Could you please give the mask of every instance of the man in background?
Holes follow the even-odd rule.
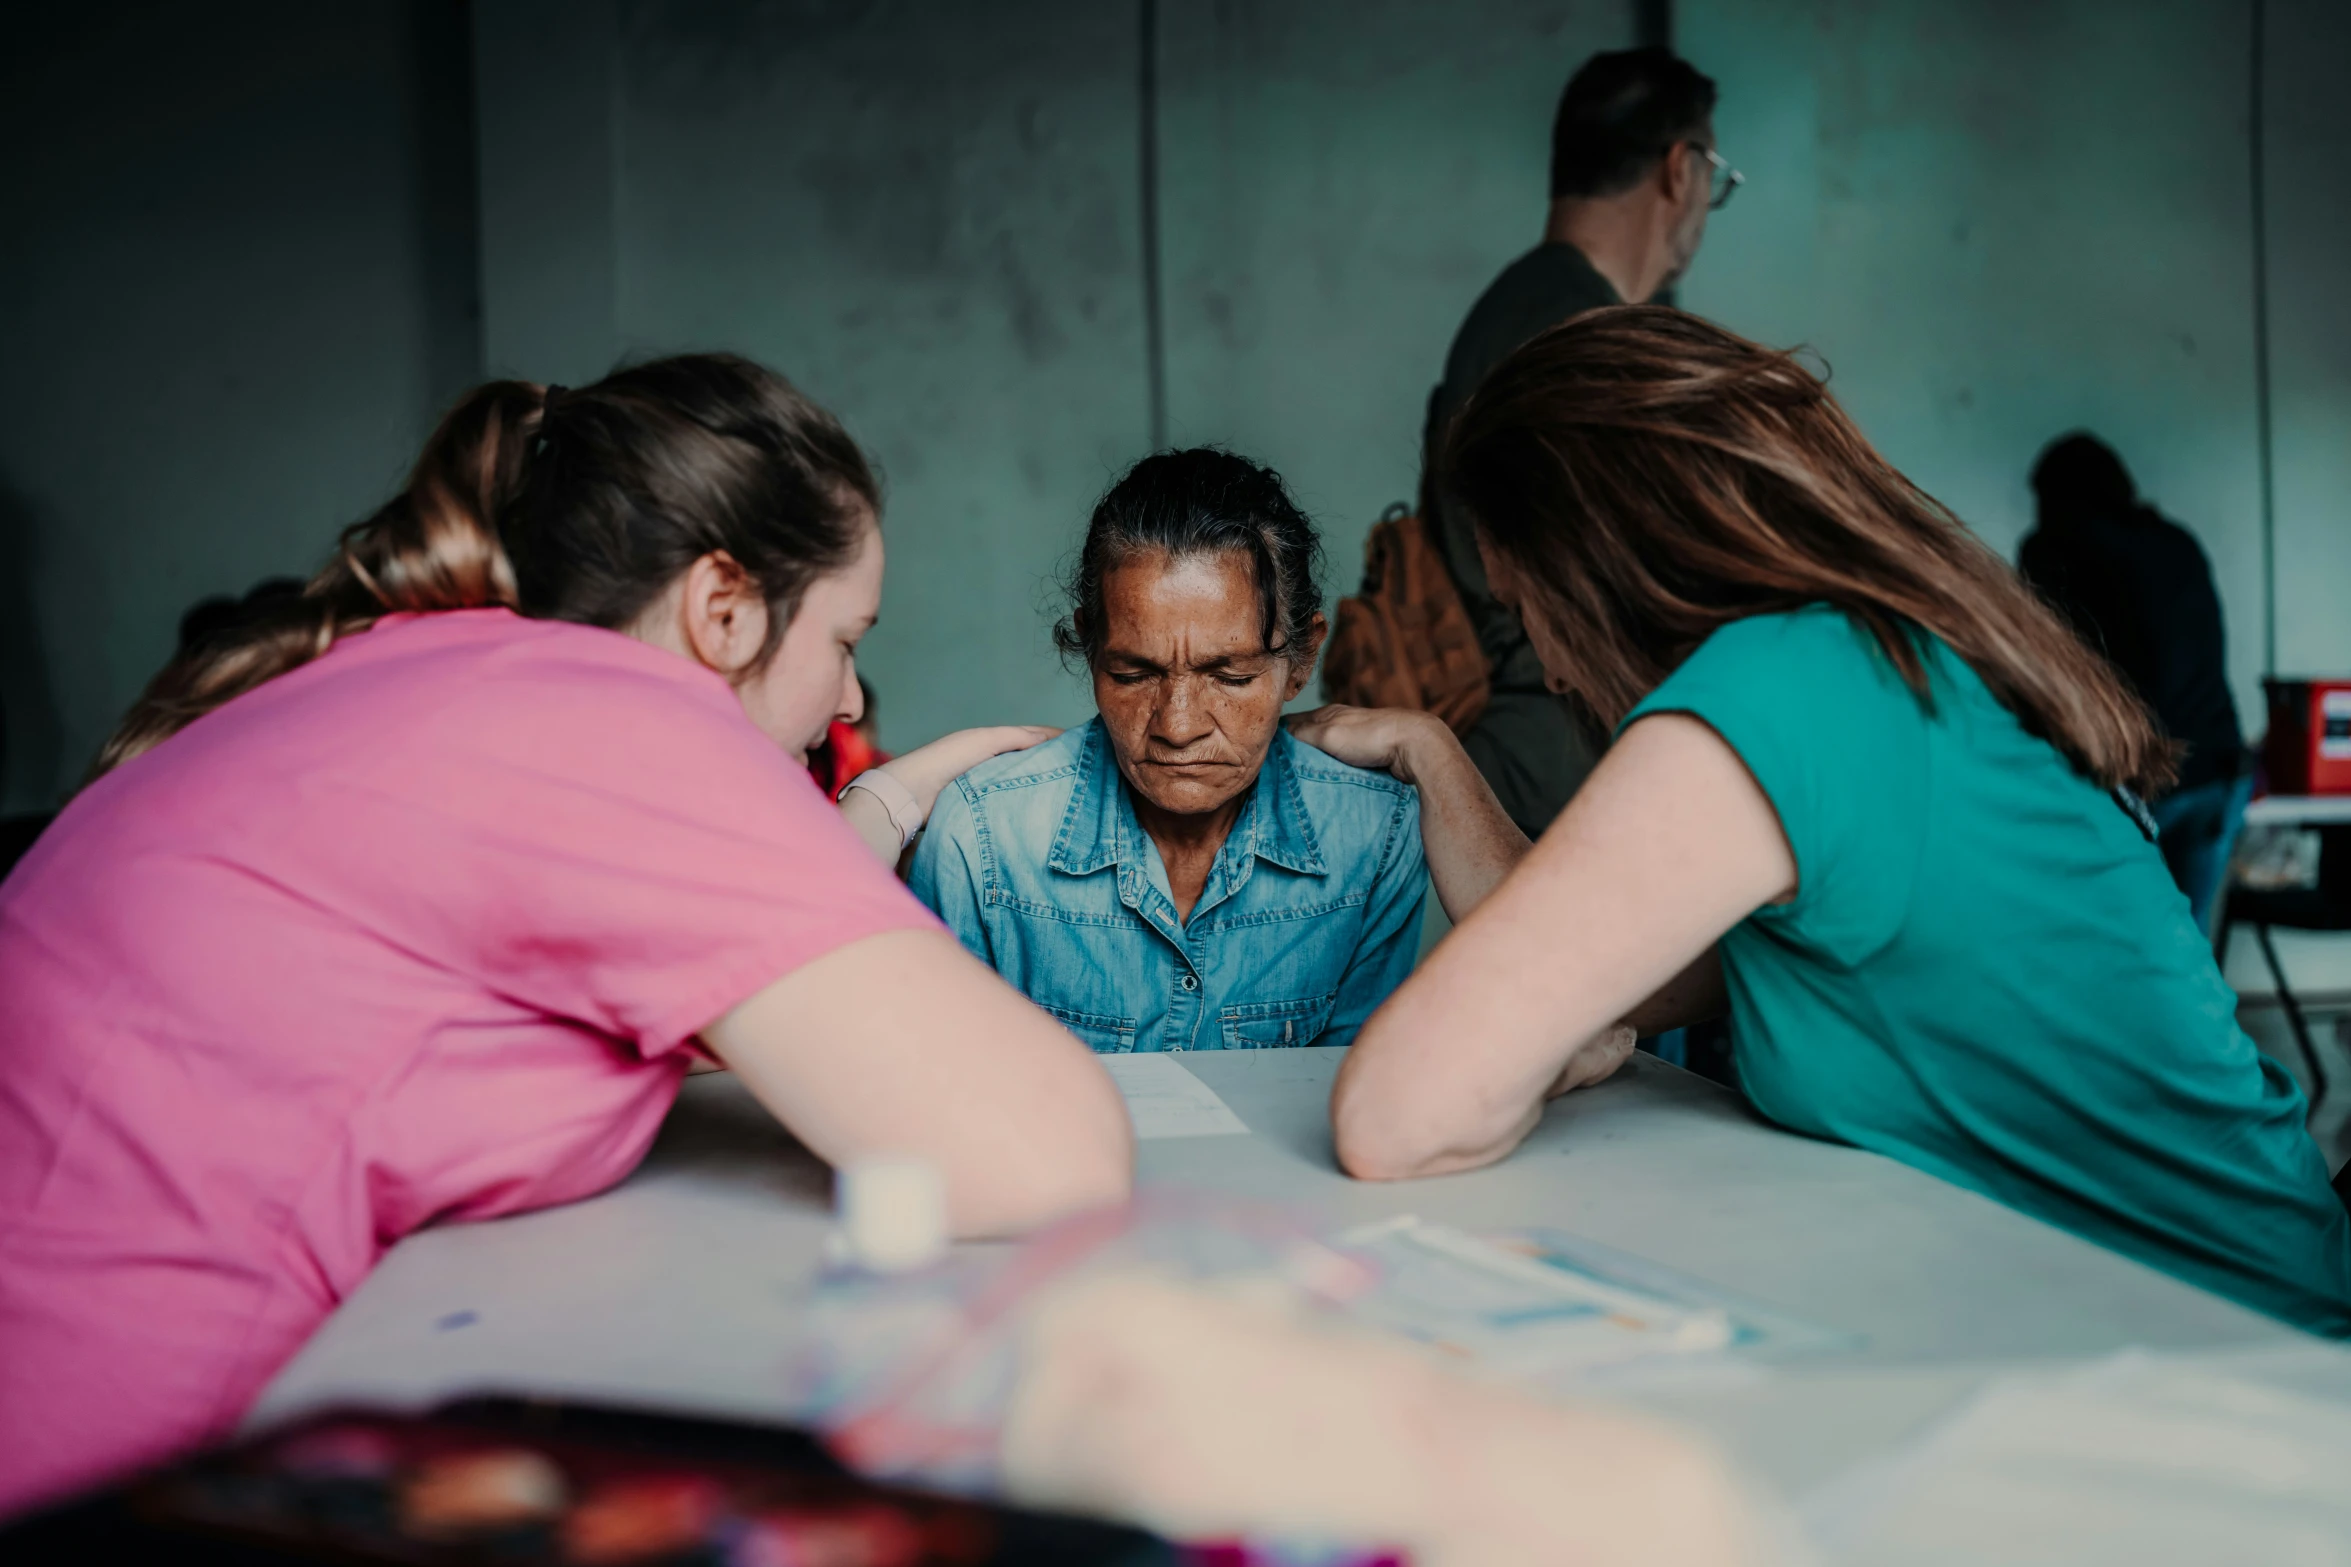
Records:
[[[2165,735],[2186,745],[2178,784],[2151,806],[2165,859],[2200,924],[2209,930],[2252,780],[2226,672],[2222,613],[2208,562],[2194,535],[2141,502],[2133,480],[2116,452],[2092,435],[2078,431],[2053,442],[2031,470],[2038,524],[2020,545],[2019,570],[2096,647],[2103,651],[2152,709]]]
[[[1442,380],[1430,397],[1425,450],[1433,458],[1438,438],[1491,368],[1538,333],[1590,308],[1652,299],[1684,273],[1700,245],[1709,211],[1723,204],[1741,178],[1714,153],[1711,120],[1716,84],[1666,49],[1646,48],[1594,55],[1566,85],[1553,129],[1550,211],[1542,242],[1503,271],[1473,306],[1451,345]],[[1580,715],[1546,689],[1542,670],[1517,619],[1493,598],[1467,517],[1425,483],[1422,505],[1488,661],[1492,696],[1483,715],[1461,738],[1508,814],[1531,838],[1546,829],[1593,767],[1600,747]]]

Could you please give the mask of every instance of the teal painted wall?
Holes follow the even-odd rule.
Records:
[[[2253,735],[2266,724],[2259,684],[2272,631],[2281,671],[2351,672],[2351,162],[2351,126],[2339,85],[2351,58],[2351,8],[2333,0],[2269,0],[2265,107],[2275,480],[2274,569],[2264,553],[2255,381],[2249,7],[2212,0],[1965,6],[1921,0],[1682,0],[1677,41],[1723,87],[1717,139],[1751,182],[1715,222],[1682,302],[1753,337],[1817,348],[1846,407],[1889,457],[2008,555],[2031,524],[2030,463],[2047,440],[2075,426],[2097,430],[2123,454],[2149,498],[2200,536],[2222,595],[2239,717]],[[2351,988],[2351,956],[2340,941],[2283,934],[2279,946],[2299,985]],[[2237,942],[2228,973],[2244,993],[2271,989],[2249,942]]]
[[[1142,242],[1139,8],[1073,0],[972,7],[934,0],[811,17],[665,0],[624,0],[614,9],[609,89],[582,63],[564,100],[610,91],[612,340],[624,352],[733,345],[777,365],[842,414],[886,472],[891,566],[883,617],[862,663],[881,697],[885,741],[902,747],[961,724],[1019,717],[1071,723],[1091,706],[1049,648],[1055,579],[1097,494],[1150,444]],[[1538,237],[1545,198],[1546,124],[1560,81],[1586,53],[1629,41],[1629,11],[1613,1],[1493,0],[1457,8],[1439,50],[1424,5],[1287,3],[1160,6],[1157,125],[1169,439],[1225,442],[1280,467],[1329,532],[1334,585],[1352,586],[1369,520],[1414,486],[1423,403],[1459,315],[1496,268]],[[507,30],[541,33],[548,0],[483,8],[486,147],[567,119],[537,108],[492,110]],[[505,287],[494,264],[487,297],[494,360],[511,298],[543,311],[537,286]],[[545,80],[546,64],[516,49],[516,72]]]
[[[2247,728],[2263,726],[2259,686],[2269,631],[2255,402],[2249,7],[2210,0],[1967,6],[1921,0],[1686,0],[1676,10],[1680,46],[1722,83],[1718,141],[1751,182],[1716,222],[1682,302],[1751,336],[1818,349],[1846,406],[1889,457],[2007,554],[2031,524],[2030,462],[2051,437],[2086,426],[2116,445],[2151,500],[2198,533],[2213,563],[2228,622],[2232,681]],[[2315,0],[2274,0],[2270,7],[2270,231],[2278,426],[2278,648],[2288,668],[2351,669],[2351,466],[2351,320],[2342,288],[2351,236],[2351,129],[2335,85],[2351,59],[2351,8]]]
[[[242,3],[229,15],[176,4],[30,8],[12,14],[0,66],[0,451],[0,694],[10,727],[4,808],[51,805],[74,783],[123,708],[172,650],[179,616],[194,599],[313,564],[336,529],[377,504],[421,442],[438,402],[476,375],[471,300],[470,89],[448,72],[456,8],[357,0],[334,7]]]
[[[1406,0],[1264,0],[1255,4],[1162,6],[1161,162],[1169,372],[1169,437],[1177,443],[1223,442],[1277,466],[1326,532],[1334,591],[1351,591],[1361,574],[1361,539],[1386,504],[1415,496],[1426,399],[1464,312],[1503,265],[1539,241],[1548,204],[1548,126],[1562,82],[1589,53],[1632,44],[1632,7],[1612,0],[1486,0],[1437,12]]]
[[[2270,0],[2266,113],[2271,352],[2276,457],[2277,657],[2281,672],[2341,674],[2351,670],[2351,112],[2346,112],[2346,78],[2351,75],[2351,5],[2339,0]]]
[[[619,334],[631,351],[735,345],[778,367],[839,413],[883,468],[890,565],[882,620],[861,663],[878,693],[885,741],[900,748],[966,723],[1079,718],[1087,700],[1050,654],[1046,587],[1096,493],[1145,446],[1146,410],[1137,169],[1137,35],[1133,7],[1069,0],[1004,6],[886,5],[824,16],[636,0],[621,7],[616,213]]]
[[[21,27],[0,70],[0,329],[14,373],[0,381],[0,690],[13,724],[7,806],[53,801],[164,654],[190,600],[315,563],[333,532],[386,492],[443,399],[478,368],[581,382],[623,354],[726,345],[769,359],[841,411],[888,473],[893,573],[869,662],[893,745],[982,718],[1079,716],[1085,696],[1049,656],[1050,581],[1102,485],[1148,444],[1136,5],[1077,0],[775,8],[694,0],[484,0],[472,8],[479,165],[448,33],[457,5],[93,6]],[[2222,0],[1976,5],[1950,0],[1684,0],[1678,41],[1724,84],[1721,142],[1754,181],[1717,223],[1683,300],[1756,337],[1817,345],[1863,427],[2004,550],[2027,522],[2026,465],[2049,435],[2086,423],[2117,441],[2157,501],[2203,534],[2221,577],[2247,720],[2266,629],[2253,406],[2246,11]],[[1422,402],[1459,312],[1540,229],[1547,121],[1558,84],[1587,51],[1630,41],[1631,6],[1598,0],[1493,0],[1436,8],[1393,0],[1166,0],[1158,8],[1160,212],[1169,434],[1235,444],[1281,466],[1329,532],[1334,590],[1352,585],[1368,520],[1414,485]],[[2342,286],[2351,126],[2335,90],[2351,6],[2272,0],[2270,135],[2277,420],[2277,643],[2289,667],[2349,669],[2351,316]]]

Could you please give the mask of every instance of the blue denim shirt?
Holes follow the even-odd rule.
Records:
[[[1416,792],[1385,774],[1352,768],[1280,731],[1187,922],[1178,920],[1158,850],[1141,828],[1099,719],[1035,748],[990,759],[942,791],[913,862],[910,886],[975,953],[1099,1052],[1347,1045],[1371,1011],[1404,979],[1417,957],[1426,884]]]

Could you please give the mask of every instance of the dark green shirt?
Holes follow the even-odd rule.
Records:
[[[1530,836],[1541,833],[1593,767],[1598,751],[1565,704],[1548,693],[1540,663],[1516,617],[1494,599],[1467,518],[1431,487],[1422,498],[1487,660],[1494,693],[1487,714],[1462,740],[1508,813]],[[1437,437],[1492,368],[1535,335],[1586,310],[1622,302],[1611,284],[1572,245],[1545,242],[1503,270],[1471,309],[1447,354],[1444,377],[1430,395],[1425,448],[1433,457]]]
[[[2318,1333],[2351,1336],[2351,1227],[2306,1124],[2299,1087],[2237,1027],[2234,996],[2159,853],[2120,805],[2022,727],[1962,659],[1923,636],[1933,709],[1922,706],[1869,635],[1833,608],[1738,620],[1716,632],[1630,716],[1683,711],[1704,720],[1733,747],[1773,804],[1798,864],[1795,900],[1755,912],[1721,941],[1740,1082],[1761,1112],[1794,1130],[1871,1149],[1975,1190],[2177,1276]]]

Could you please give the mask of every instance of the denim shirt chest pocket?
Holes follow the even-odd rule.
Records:
[[[1220,1011],[1221,1043],[1228,1049],[1303,1047],[1315,1043],[1329,1020],[1336,991],[1317,996],[1293,1000],[1227,1005]]]
[[[1134,1017],[1084,1011],[1048,1003],[1044,1009],[1092,1050],[1099,1053],[1131,1053],[1135,1048],[1139,1020]]]

